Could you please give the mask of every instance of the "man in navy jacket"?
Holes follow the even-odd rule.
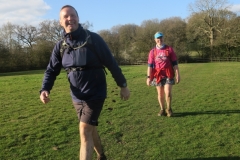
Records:
[[[106,158],[103,152],[99,136],[96,127],[98,124],[98,118],[102,109],[107,92],[107,87],[105,73],[102,66],[105,66],[110,71],[116,83],[120,88],[120,95],[122,100],[128,100],[130,93],[129,88],[128,90],[126,80],[105,42],[98,34],[84,30],[79,23],[79,18],[77,12],[74,7],[68,5],[61,7],[60,14],[60,24],[64,29],[64,39],[56,44],[53,50],[49,63],[45,72],[41,90],[40,93],[40,99],[45,104],[50,101],[49,97],[50,91],[52,88],[56,79],[60,72],[62,67],[67,71],[71,92],[71,97],[79,119],[79,125],[81,145],[80,148],[80,160],[89,160],[92,158],[93,148],[96,152],[99,160],[107,159]],[[88,36],[91,36],[91,45],[88,44]],[[63,40],[65,49],[62,49],[63,45]],[[59,51],[62,50],[62,53]]]

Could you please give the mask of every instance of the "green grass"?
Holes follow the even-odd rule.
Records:
[[[240,76],[239,72],[240,68],[240,63],[209,63],[205,64],[180,64],[181,82],[173,87],[173,110],[176,116],[171,118],[165,117],[158,117],[159,106],[157,100],[156,88],[146,86],[146,66],[123,66],[121,67],[128,80],[129,89],[131,90],[131,98],[127,101],[120,100],[119,89],[116,85],[109,71],[107,76],[108,82],[108,96],[99,120],[99,131],[106,154],[109,160],[157,160],[164,159],[168,160],[175,159],[181,160],[206,159],[240,159]],[[50,96],[51,102],[46,105],[42,104],[39,99],[39,89],[40,89],[44,71],[38,71],[20,72],[0,74],[0,160],[69,160],[78,159],[79,147],[79,141],[78,122],[76,114],[71,102],[69,87],[65,73],[63,72],[58,76]]]

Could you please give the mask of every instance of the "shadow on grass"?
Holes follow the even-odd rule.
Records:
[[[190,158],[179,159],[175,159],[178,160],[239,160],[240,158],[240,157],[211,157],[207,158],[195,158],[189,159]]]
[[[192,116],[199,115],[214,114],[212,115],[217,114],[234,114],[239,113],[240,115],[240,110],[218,110],[214,111],[210,111],[194,112],[184,112],[180,113],[178,112],[174,112],[174,117],[179,117]]]

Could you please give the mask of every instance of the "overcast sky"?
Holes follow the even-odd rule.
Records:
[[[158,0],[160,1],[152,0],[0,0],[0,27],[8,22],[15,24],[23,25],[24,23],[30,25],[37,25],[44,20],[51,20],[55,19],[58,20],[59,10],[64,5],[69,4],[75,7],[79,14],[80,18],[80,22],[85,22],[87,21],[93,24],[93,31],[97,31],[105,29],[112,29],[110,28],[116,25],[133,24],[139,25],[145,20],[158,19],[160,20],[172,17],[180,17],[184,19],[188,17],[190,14],[188,5],[195,2],[195,0],[170,0],[166,1]],[[239,15],[240,15],[240,0],[229,0],[229,4],[232,5],[231,10]]]

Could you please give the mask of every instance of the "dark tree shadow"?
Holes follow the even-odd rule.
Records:
[[[189,158],[177,159],[175,160],[240,160],[240,157],[211,157],[207,158],[191,158],[193,159]]]
[[[192,116],[201,115],[214,114],[212,115],[221,114],[227,114],[225,115],[230,114],[240,114],[240,110],[219,110],[215,111],[210,111],[194,112],[174,112],[173,110],[174,116],[175,117],[179,117]]]

